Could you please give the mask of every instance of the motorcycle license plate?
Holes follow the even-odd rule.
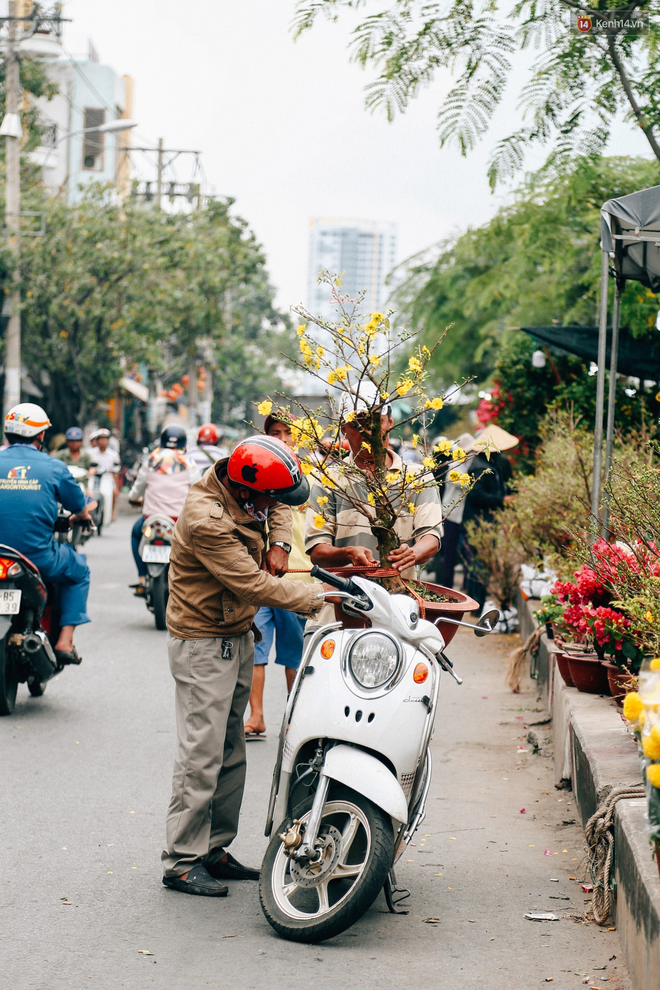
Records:
[[[171,549],[171,545],[160,545],[146,544],[142,551],[142,560],[146,563],[168,563],[170,558]]]
[[[0,590],[0,614],[18,614],[22,595],[21,590]]]

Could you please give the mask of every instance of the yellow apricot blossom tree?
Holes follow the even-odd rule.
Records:
[[[471,482],[470,476],[460,469],[466,453],[444,439],[433,447],[427,434],[437,411],[443,407],[448,395],[435,393],[427,370],[432,356],[445,334],[431,347],[416,342],[417,332],[393,327],[393,313],[372,312],[367,320],[361,313],[363,295],[354,300],[341,293],[341,278],[324,270],[318,280],[327,285],[338,316],[331,322],[322,320],[301,307],[293,309],[302,320],[297,329],[301,356],[293,362],[326,386],[326,404],[314,410],[294,398],[276,394],[258,404],[259,414],[266,415],[284,403],[295,410],[285,414],[305,472],[327,489],[341,488],[342,497],[367,520],[375,537],[381,562],[400,544],[394,526],[401,513],[415,514],[421,491],[437,485],[439,471],[467,491]],[[393,429],[407,423],[419,425],[412,441],[420,463],[393,469],[388,448],[388,432],[383,433],[383,415],[389,416],[390,404],[403,396],[413,411],[394,424]],[[360,454],[349,457],[342,441],[348,425],[356,427],[362,437]],[[315,526],[323,528],[328,495],[317,497]],[[391,590],[401,590],[401,581],[394,579]],[[410,353],[406,362],[402,355]]]

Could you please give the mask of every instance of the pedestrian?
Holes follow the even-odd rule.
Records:
[[[367,489],[360,487],[356,480],[338,476],[333,487],[314,482],[307,513],[305,548],[312,562],[322,567],[350,565],[368,565],[376,561],[377,539],[365,517],[342,494],[342,486],[349,485],[363,503],[367,503]],[[414,567],[424,564],[437,553],[442,537],[442,511],[436,488],[429,485],[413,493],[405,507],[396,493],[398,482],[392,482],[392,499],[398,515],[393,529],[401,541],[397,548],[388,554],[387,562],[405,577],[415,577]],[[371,415],[358,409],[362,400],[357,399],[358,413],[350,422],[344,421],[341,428],[350,448],[350,457],[353,464],[364,472],[373,471],[374,459],[369,440],[369,426]],[[387,469],[394,474],[403,470],[402,458],[389,447],[388,439],[393,423],[390,403],[381,405],[381,430],[387,444]],[[318,504],[324,504],[323,525],[319,528],[314,524]]]
[[[259,870],[241,865],[227,850],[236,835],[245,781],[246,745],[243,717],[250,693],[254,662],[254,618],[259,605],[292,609],[309,617],[320,611],[322,586],[278,580],[288,569],[286,546],[292,543],[291,507],[308,501],[309,488],[296,455],[275,438],[256,436],[239,443],[230,457],[218,461],[192,488],[176,524],[170,561],[167,620],[169,665],[176,684],[177,743],[171,800],[167,818],[167,847],[163,853],[164,885],[175,890],[206,896],[224,896],[229,892],[224,879],[258,880]]]
[[[508,494],[506,474],[510,477],[510,466],[502,451],[514,448],[519,442],[517,437],[493,424],[488,426],[476,435],[472,449],[473,453],[469,464],[464,469],[474,480],[473,486],[466,496],[463,517],[463,526],[469,522],[491,521],[504,505]],[[487,596],[486,577],[476,551],[465,538],[463,545],[466,562],[466,591],[483,608]]]
[[[443,478],[442,495],[442,502],[444,521],[444,534],[442,546],[442,557],[440,571],[440,585],[452,590],[454,586],[454,577],[463,535],[463,522],[467,495],[464,487],[448,480],[448,475],[454,465],[467,474],[474,456],[472,452],[475,440],[470,433],[462,433],[452,445],[452,452],[458,449],[469,456],[459,463],[451,461],[441,468]]]
[[[304,631],[306,619],[287,609],[262,606],[256,614],[255,623],[262,637],[255,645],[255,651],[253,681],[249,704],[250,713],[245,728],[246,737],[256,737],[266,732],[263,707],[266,667],[274,640],[276,650],[275,663],[284,666],[287,694],[291,691],[297,670],[302,658]],[[306,504],[292,508],[292,542],[283,548],[289,551],[289,570],[284,579],[308,583],[315,583],[309,573],[291,573],[291,571],[309,571],[311,563],[305,551],[305,526]],[[281,441],[293,450],[293,438],[290,424],[292,420],[289,410],[279,409],[265,418],[264,433]]]

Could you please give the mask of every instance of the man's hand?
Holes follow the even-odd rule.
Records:
[[[359,547],[347,547],[342,550],[350,560],[347,563],[351,566],[365,566],[375,564],[376,562],[370,549]]]
[[[389,553],[387,558],[395,570],[401,571],[413,566],[417,563],[417,559],[414,549],[406,543],[402,543],[399,547]]]
[[[78,522],[91,521],[92,517],[91,513],[93,508],[96,507],[96,503],[91,503],[86,505],[81,512],[70,516],[70,521],[71,525]]]
[[[288,570],[288,562],[289,556],[283,548],[278,546],[274,546],[269,549],[265,557],[264,568],[272,575],[276,577],[282,577]]]
[[[137,507],[142,505],[143,503],[143,498],[138,498],[140,499],[132,499],[134,500],[129,499],[129,504],[132,506]]]

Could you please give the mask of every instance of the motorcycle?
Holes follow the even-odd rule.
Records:
[[[154,613],[156,628],[162,630],[166,629],[166,610],[169,593],[168,584],[169,562],[175,523],[172,518],[161,514],[154,514],[144,520],[142,528],[142,536],[139,547],[140,557],[147,567],[147,573],[145,587],[145,599],[148,608]]]
[[[61,521],[58,529],[56,524],[56,542],[70,542],[76,551],[88,541],[96,529],[95,508],[92,512],[92,523],[82,523],[78,521],[71,527],[64,527],[64,519],[71,515],[61,508],[60,508]],[[83,494],[88,498],[87,494],[88,474],[86,470],[75,465],[67,465],[69,472],[77,482]]]
[[[0,544],[0,716],[11,715],[14,709],[19,683],[26,683],[31,697],[42,697],[50,679],[65,668],[58,663],[54,650],[60,631],[60,586],[56,584],[45,584],[37,568],[28,558],[9,546]],[[69,515],[60,514],[55,524],[56,536],[68,532],[70,528]]]
[[[343,932],[366,912],[383,887],[389,909],[400,914],[399,904],[410,892],[397,887],[394,866],[424,819],[432,771],[430,744],[434,727],[442,670],[462,684],[445,652],[445,639],[436,625],[420,617],[418,602],[405,595],[393,594],[364,577],[345,578],[313,566],[311,574],[337,590],[326,594],[340,599],[344,613],[367,620],[360,628],[346,628],[341,621],[325,626],[311,634],[287,704],[281,730],[265,831],[270,840],[261,869],[260,900],[266,919],[281,936],[294,941],[317,943]],[[500,613],[495,609],[481,617],[476,626],[443,616],[438,622],[467,626],[480,637],[492,631]]]

